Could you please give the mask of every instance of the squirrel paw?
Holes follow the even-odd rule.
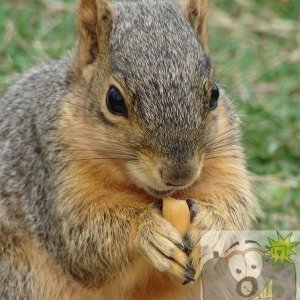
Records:
[[[217,216],[212,216],[212,212],[208,213],[207,208],[202,206],[200,202],[192,199],[186,200],[190,210],[192,222],[185,237],[187,246],[187,251],[192,267],[195,271],[194,279],[196,280],[200,277],[203,266],[213,255],[214,250],[218,250],[219,253],[223,253],[225,248],[233,241],[236,235],[233,231],[225,231],[223,221]],[[223,230],[218,229],[223,227]]]
[[[138,238],[138,245],[141,252],[155,268],[162,272],[168,272],[178,277],[184,281],[193,281],[193,272],[187,256],[185,252],[185,246],[183,238],[180,234],[170,223],[160,216],[156,209],[149,210],[141,216],[141,223]]]

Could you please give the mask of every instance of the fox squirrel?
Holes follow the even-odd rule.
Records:
[[[206,38],[207,0],[125,2],[110,4],[104,0],[79,0],[77,12],[79,40],[74,52],[60,59],[40,66],[26,73],[5,93],[0,103],[0,299],[199,299],[200,291],[199,279],[203,263],[215,245],[224,246],[234,233],[220,234],[219,230],[247,230],[255,216],[256,202],[252,193],[240,140],[239,121],[235,115],[230,101],[216,82],[209,58]],[[164,218],[154,202],[170,195],[179,199],[187,199],[193,218],[185,237]]]

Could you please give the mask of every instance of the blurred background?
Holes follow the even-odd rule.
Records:
[[[298,0],[261,1],[257,0],[210,0],[209,41],[211,56],[219,82],[231,96],[238,113],[243,123],[243,141],[248,159],[249,168],[253,174],[254,187],[263,212],[255,225],[257,229],[300,230],[300,16],[300,4]],[[0,93],[13,82],[15,76],[42,61],[58,57],[73,47],[76,35],[75,12],[75,0],[0,0]]]

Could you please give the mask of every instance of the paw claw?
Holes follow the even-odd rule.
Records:
[[[188,271],[188,273],[192,275],[194,278],[195,273],[195,269],[194,268],[191,260],[190,259],[186,267]]]
[[[181,249],[181,250],[185,252],[186,247],[185,243],[181,242],[182,243],[177,242],[176,245],[177,247]]]
[[[162,211],[163,204],[161,200],[159,200],[153,203],[153,208],[154,208],[160,211],[161,213]]]
[[[185,285],[193,281],[195,281],[195,279],[191,276],[188,274],[185,275],[185,281],[181,284]]]
[[[188,278],[184,275],[190,273],[188,268],[189,262],[187,255],[183,250],[185,248],[185,244],[183,238],[178,231],[174,228],[163,218],[159,214],[156,209],[154,209],[143,218],[148,222],[142,223],[138,240],[139,249],[140,249],[147,260],[156,268],[162,272],[168,272],[178,277],[183,280]]]
[[[189,237],[185,237],[184,246],[184,247],[183,251],[188,255],[191,253],[192,249],[191,241]]]
[[[186,202],[188,206],[190,213],[190,221],[192,222],[195,217],[197,213],[196,205],[196,201],[192,199],[186,199]]]

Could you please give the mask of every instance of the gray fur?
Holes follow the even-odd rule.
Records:
[[[68,83],[68,57],[39,67],[23,75],[6,93],[0,100],[0,206],[5,212],[5,217],[1,218],[0,222],[0,247],[7,247],[5,241],[13,237],[13,233],[5,236],[1,227],[16,224],[17,231],[23,230],[46,240],[54,234],[56,224],[51,219],[53,209],[52,204],[55,197],[55,189],[54,180],[60,167],[60,144],[57,136],[58,110],[60,100],[67,89]],[[15,253],[11,244],[12,265],[8,267],[11,273],[18,274],[21,267],[26,262],[22,258],[22,248],[18,248],[19,254]],[[20,288],[21,277],[25,275],[20,272],[19,276],[10,279],[10,299],[18,299],[16,295],[22,295]],[[1,256],[0,267],[1,275],[5,273],[1,268],[5,259]],[[0,289],[0,299],[6,299],[4,290]],[[17,235],[14,239],[16,243],[20,242]],[[28,295],[24,289],[23,294]],[[30,291],[32,286],[27,287]],[[23,296],[27,299],[31,297]]]
[[[49,213],[45,207],[40,211],[42,202],[46,204],[46,198],[53,194],[53,179],[59,165],[60,144],[57,136],[58,112],[59,102],[66,91],[68,86],[68,57],[39,67],[27,73],[10,88],[0,102],[0,148],[0,199],[5,199],[4,204],[10,215],[18,219],[24,224],[33,224],[37,226]],[[19,213],[15,216],[15,212],[23,211],[23,214]]]
[[[193,156],[203,141],[199,139],[200,133],[203,129],[208,111],[208,105],[210,98],[210,89],[213,83],[213,77],[209,59],[203,51],[196,34],[179,8],[172,1],[143,1],[139,2],[117,5],[117,14],[112,39],[112,73],[131,90],[134,96],[134,102],[130,112],[143,130],[145,137],[143,144],[154,151],[159,151],[161,155],[167,158],[175,166],[176,161],[178,169],[182,169]]]
[[[124,4],[117,6],[117,16],[112,41],[112,70],[114,74],[122,79],[135,95],[133,110],[139,118],[142,125],[154,130],[172,126],[182,129],[195,128],[200,127],[201,117],[205,112],[204,106],[209,100],[205,92],[210,79],[210,66],[208,58],[202,50],[196,35],[187,20],[176,6],[170,1],[157,2],[151,1],[145,1],[132,4]]]
[[[179,8],[170,2],[145,1],[140,3],[128,3],[116,4],[117,13],[112,36],[112,73],[130,89],[135,96],[131,111],[140,127],[144,129],[145,137],[149,147],[159,149],[162,156],[170,156],[182,166],[194,153],[201,142],[198,137],[203,129],[208,112],[209,94],[213,81],[209,59],[202,50],[195,33]],[[103,259],[105,266],[115,263],[97,253],[97,240],[91,241],[89,232],[85,232],[84,238],[80,240],[83,235],[74,224],[68,224],[70,231],[70,240],[82,246],[81,252],[71,258],[60,232],[64,220],[58,219],[54,204],[60,183],[56,182],[57,176],[64,167],[64,147],[58,136],[59,109],[63,96],[70,90],[72,78],[70,70],[71,56],[60,60],[50,62],[26,73],[8,90],[0,101],[0,207],[3,211],[0,222],[0,229],[12,224],[29,235],[39,239],[63,267],[77,279],[83,281],[94,280],[93,273],[98,265],[93,262]],[[122,226],[130,227],[130,220],[125,219],[124,224],[120,221],[118,231],[129,236]],[[102,284],[105,280],[104,275],[110,272],[109,267],[105,274],[98,268],[96,277]],[[80,257],[86,259],[91,256],[90,265],[85,269],[81,264]],[[16,261],[5,269],[18,271],[19,262]],[[10,247],[4,242],[7,236],[3,235],[0,238],[0,247]],[[20,279],[15,278],[15,289],[17,289],[24,273],[20,271]],[[6,297],[6,291],[0,287],[0,298]],[[3,258],[0,254],[0,280],[3,273],[1,269]],[[132,260],[130,256],[120,259],[126,262]],[[138,213],[128,209],[128,216]],[[23,292],[28,293],[28,287],[23,287]],[[12,281],[10,290],[14,290]],[[109,213],[104,218],[111,217]]]

